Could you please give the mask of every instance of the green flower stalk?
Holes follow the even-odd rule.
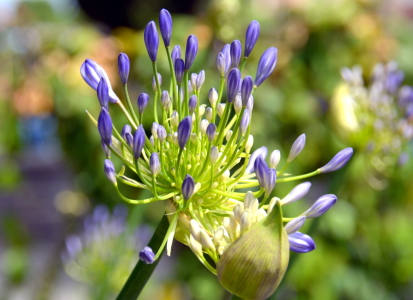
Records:
[[[229,43],[218,55],[217,63],[219,88],[203,89],[205,71],[189,75],[198,50],[197,38],[192,35],[188,38],[183,64],[175,51],[173,59],[170,53],[169,38],[165,47],[169,62],[171,80],[169,86],[162,85],[157,69],[156,55],[158,50],[156,25],[151,22],[145,34],[146,44],[153,68],[153,98],[141,93],[138,102],[139,119],[134,107],[125,108],[121,101],[117,102],[134,134],[120,135],[114,126],[110,141],[108,135],[109,130],[100,130],[113,157],[117,156],[138,181],[126,176],[124,167],[115,175],[112,165],[106,161],[106,172],[121,198],[130,204],[143,204],[159,201],[166,201],[166,213],[170,224],[162,245],[151,260],[157,260],[165,249],[169,256],[174,239],[189,246],[204,266],[218,277],[219,282],[229,291],[244,299],[265,299],[274,292],[287,269],[290,250],[303,253],[315,249],[314,241],[308,236],[297,231],[305,221],[306,215],[289,218],[283,217],[282,206],[300,199],[306,194],[311,184],[305,183],[299,185],[283,198],[272,197],[275,183],[298,180],[341,168],[351,158],[352,150],[340,153],[324,167],[310,173],[296,176],[284,173],[288,166],[303,150],[305,143],[305,135],[300,136],[292,147],[289,158],[284,166],[278,170],[280,152],[276,149],[270,156],[270,169],[265,160],[268,150],[264,146],[251,154],[254,139],[250,134],[253,110],[253,93],[273,72],[277,59],[277,50],[271,47],[262,55],[258,67],[255,82],[250,75],[243,77],[242,70],[259,34],[259,23],[254,21],[246,35],[246,52],[244,58],[232,64],[231,59],[239,60],[240,45],[231,53]],[[81,69],[83,78],[93,87],[97,77],[107,80],[96,63],[87,60]],[[152,191],[153,197],[139,200],[126,198],[121,191],[121,184]],[[334,204],[336,197],[319,200],[311,210],[311,216],[320,216]],[[142,119],[154,121],[151,130],[152,135],[148,137],[141,124]],[[170,36],[171,24],[161,23],[162,36]],[[153,101],[154,115],[149,116],[144,109],[149,101]],[[163,17],[161,22],[169,22],[169,17]],[[90,116],[99,129],[103,127]],[[129,99],[125,83],[125,98]],[[110,93],[110,83],[107,89],[100,89]],[[239,67],[230,69],[231,64]],[[164,16],[170,15],[163,11]]]

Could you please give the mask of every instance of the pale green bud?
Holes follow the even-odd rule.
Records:
[[[281,205],[277,202],[272,212],[265,218],[254,225],[224,251],[217,264],[217,277],[222,286],[232,293],[246,300],[262,300],[266,299],[274,293],[282,279],[287,269],[289,258],[289,246],[288,237],[283,227]]]
[[[229,130],[226,135],[226,140],[228,143],[231,138],[233,133],[233,131],[231,130]]]
[[[210,121],[212,120],[212,117],[213,111],[211,107],[208,107],[207,109],[206,107],[205,116],[208,121]]]
[[[218,95],[217,91],[213,88],[211,88],[208,95],[208,98],[211,105],[211,107],[215,107],[216,104],[218,99]]]
[[[254,139],[252,135],[249,135],[245,148],[246,152],[249,153],[253,145]]]
[[[225,107],[225,104],[221,103],[220,102],[217,106],[217,113],[219,117],[222,117]]]
[[[237,115],[240,114],[240,113],[242,109],[242,100],[240,95],[238,95],[235,97],[234,104],[234,109]]]

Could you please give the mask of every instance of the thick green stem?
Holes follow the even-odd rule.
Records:
[[[152,264],[146,264],[141,260],[139,260],[125,284],[116,299],[117,300],[133,300],[138,298],[157,265],[162,255]],[[152,249],[155,254],[160,247],[167,232],[169,227],[168,217],[164,215],[157,227],[148,245]]]

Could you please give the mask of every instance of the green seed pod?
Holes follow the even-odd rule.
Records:
[[[217,264],[217,277],[222,286],[230,292],[246,300],[257,300],[266,299],[275,292],[285,273],[289,262],[289,243],[287,234],[283,228],[282,217],[282,213],[280,202],[277,202],[273,210],[269,215],[254,226],[228,247],[219,260]]]

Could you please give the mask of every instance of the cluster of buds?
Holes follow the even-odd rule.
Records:
[[[165,246],[169,255],[174,238],[190,247],[202,263],[213,273],[217,275],[220,282],[228,291],[245,299],[264,299],[275,291],[287,268],[290,250],[302,253],[313,250],[316,246],[310,236],[297,232],[306,219],[319,216],[336,203],[335,195],[326,195],[317,200],[314,205],[300,216],[293,218],[283,217],[282,206],[302,198],[308,191],[311,184],[307,182],[299,184],[283,199],[272,196],[276,183],[299,180],[318,174],[335,171],[345,165],[352,155],[352,148],[347,148],[341,151],[326,165],[310,173],[296,176],[284,173],[288,166],[304,149],[306,136],[302,134],[292,146],[284,167],[279,169],[280,151],[274,149],[267,165],[267,147],[262,147],[252,153],[253,137],[250,132],[254,99],[252,94],[273,72],[277,59],[277,48],[271,47],[264,52],[259,61],[255,78],[241,74],[259,36],[260,28],[258,21],[252,21],[247,30],[243,56],[241,42],[237,40],[225,45],[217,56],[216,62],[219,78],[219,89],[212,88],[203,94],[205,71],[189,74],[197,54],[198,42],[194,35],[188,36],[184,58],[181,58],[181,48],[177,44],[170,52],[170,40],[172,33],[172,19],[168,11],[162,9],[159,19],[159,26],[169,64],[170,78],[167,85],[163,84],[162,76],[157,72],[157,60],[159,39],[155,21],[147,24],[144,34],[145,43],[153,68],[153,98],[144,93],[138,96],[136,110],[129,98],[127,87],[129,60],[124,53],[119,56],[119,73],[124,89],[127,109],[113,91],[105,72],[98,64],[89,59],[81,66],[81,73],[86,82],[95,89],[102,108],[97,121],[91,116],[101,135],[103,149],[107,157],[104,164],[104,171],[122,199],[129,203],[140,204],[166,200],[166,210],[170,225],[161,248],[152,255],[148,247],[141,252],[142,259],[149,264],[158,258]],[[154,195],[147,199],[138,200],[126,198],[119,189],[119,183],[150,191]],[[110,101],[121,108],[128,122],[120,133],[111,122],[108,105]],[[117,156],[140,180],[135,180],[126,176],[124,167],[117,174],[110,158],[111,154]],[[142,123],[147,117],[153,120],[150,137],[146,135]],[[150,101],[153,106],[153,115],[149,116],[144,112]]]
[[[344,81],[337,89],[333,104],[333,111],[338,124],[345,132],[353,146],[367,154],[370,162],[377,174],[385,175],[397,162],[403,164],[408,157],[403,151],[405,145],[413,136],[413,86],[403,85],[404,75],[395,62],[390,62],[386,64],[379,63],[374,67],[370,82],[365,86],[361,67],[343,68],[341,74]]]

